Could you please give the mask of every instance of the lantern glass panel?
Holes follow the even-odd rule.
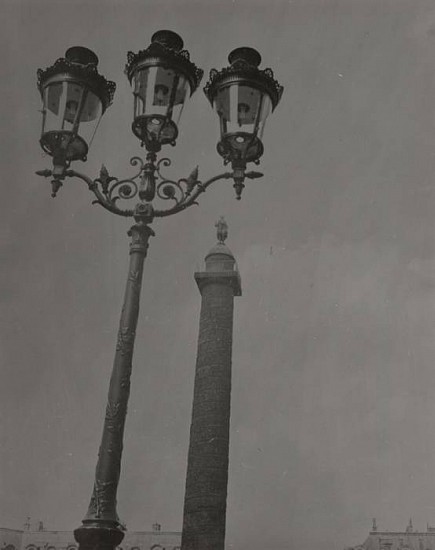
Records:
[[[265,93],[257,89],[247,85],[233,84],[218,91],[214,101],[214,105],[220,119],[222,136],[229,134],[244,133],[253,135],[262,134],[265,121],[271,110],[271,101],[269,96]]]
[[[258,134],[260,139],[262,138],[264,132],[265,124],[267,118],[272,111],[272,102],[270,98],[267,94],[263,94],[259,120],[260,121],[259,126],[259,130]]]
[[[172,120],[177,125],[178,125],[186,98],[187,94],[190,89],[189,83],[185,77],[173,69],[155,66],[142,69],[137,72],[134,78],[134,84],[135,110],[134,114],[135,118],[141,116],[151,116],[164,117]]]
[[[42,138],[45,148],[50,154],[56,154],[58,148],[66,152],[67,159],[73,160],[85,157],[102,115],[102,101],[82,83],[73,81],[57,81],[47,85],[44,90],[44,100]]]

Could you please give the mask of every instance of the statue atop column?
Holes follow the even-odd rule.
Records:
[[[228,226],[223,216],[221,216],[217,223],[216,221],[215,227],[217,228],[217,234],[218,242],[223,244],[227,238],[228,236]]]
[[[372,523],[372,532],[377,532],[378,526],[377,528],[377,523],[376,518],[373,518]]]

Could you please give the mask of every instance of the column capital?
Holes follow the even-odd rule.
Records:
[[[241,283],[241,279],[240,275],[238,271],[226,271],[212,272],[208,271],[206,272],[197,272],[194,274],[195,280],[201,293],[205,286],[212,284],[229,285],[233,290],[233,296],[242,296]]]
[[[146,255],[148,247],[148,243],[149,237],[155,235],[154,231],[147,224],[138,223],[133,225],[128,232],[128,234],[131,238],[130,249],[130,254],[135,253]]]

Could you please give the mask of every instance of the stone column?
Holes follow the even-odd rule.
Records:
[[[230,411],[233,315],[234,296],[241,296],[241,287],[240,278],[233,255],[224,243],[226,236],[226,224],[222,219],[217,223],[219,243],[205,256],[206,268],[204,272],[195,273],[195,278],[202,296],[196,368],[185,495],[182,540],[182,550],[223,550],[225,542],[226,507],[228,472]]]

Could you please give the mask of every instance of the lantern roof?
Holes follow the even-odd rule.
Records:
[[[186,49],[182,49],[184,44],[182,39],[176,32],[165,30],[160,30],[153,34],[151,44],[147,48],[136,53],[129,51],[127,55],[127,63],[125,68],[125,72],[131,83],[135,72],[139,68],[146,67],[161,66],[173,68],[179,71],[186,77],[190,84],[191,94],[198,88],[203,75],[203,71],[190,61],[190,54]]]
[[[104,112],[112,103],[116,87],[115,82],[109,81],[102,75],[98,73],[97,67],[98,63],[98,58],[96,54],[87,48],[79,46],[68,48],[64,58],[60,58],[51,66],[44,70],[38,68],[37,75],[37,85],[42,97],[44,88],[48,81],[56,77],[60,77],[73,78],[82,81],[88,85],[92,92],[98,96],[102,103]]]
[[[266,92],[270,96],[273,110],[277,106],[283,92],[283,88],[274,77],[274,74],[271,68],[261,69],[258,68],[261,62],[261,57],[258,51],[252,48],[246,47],[241,47],[234,50],[229,54],[228,59],[230,66],[219,71],[215,69],[210,70],[209,79],[203,90],[212,105],[218,90],[223,87],[238,83],[251,86]]]

